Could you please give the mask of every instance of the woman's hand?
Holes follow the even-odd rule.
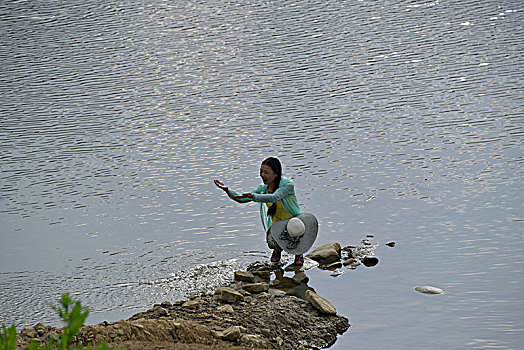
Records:
[[[239,199],[244,198],[254,198],[254,195],[255,194],[247,192],[249,193],[243,193],[240,195],[235,196],[233,197]]]
[[[214,180],[215,185],[226,192],[228,192],[228,188],[225,184],[218,180]]]

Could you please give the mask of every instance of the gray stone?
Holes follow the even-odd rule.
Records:
[[[190,309],[198,309],[200,305],[200,303],[198,301],[194,300],[190,300],[185,302],[182,304],[182,307]]]
[[[220,287],[215,291],[215,295],[219,295],[220,299],[226,302],[231,303],[235,303],[244,299],[244,296],[238,292],[234,289],[229,287]]]
[[[270,280],[271,273],[272,272],[268,270],[265,270],[261,271],[254,271],[253,274],[264,280]]]
[[[267,292],[269,289],[269,285],[266,283],[254,283],[250,284],[245,284],[242,288],[247,291],[251,293],[256,293]]]
[[[165,316],[163,317],[169,316],[169,312],[167,311],[168,310],[162,307],[158,307],[157,312],[158,317],[160,317]]]
[[[269,342],[258,335],[246,334],[248,335],[243,335],[240,340],[241,343],[244,344],[258,348],[270,348],[271,346]]]
[[[354,269],[358,267],[361,264],[357,259],[351,258],[344,261],[343,265],[348,268],[350,269]]]
[[[279,336],[277,336],[277,338],[275,340],[278,346],[280,347],[282,346],[284,342],[282,338]]]
[[[33,327],[37,331],[38,335],[38,336],[42,336],[48,329],[44,324],[40,323],[39,323]]]
[[[217,308],[217,311],[222,312],[230,313],[234,313],[234,310],[232,306],[230,305],[222,305]]]
[[[27,336],[27,337],[33,339],[31,338],[35,338],[39,335],[38,334],[36,330],[32,328],[27,328],[29,329],[23,329],[21,332],[22,335]]]
[[[223,331],[222,335],[222,339],[228,340],[230,341],[234,341],[240,337],[241,333],[240,327],[238,326],[233,326]]]
[[[306,284],[309,280],[309,279],[306,274],[302,271],[300,271],[294,275],[292,279],[293,281],[294,282],[298,284]]]
[[[341,253],[341,249],[342,249],[340,244],[336,242],[331,242],[333,243],[328,243],[321,246],[315,249],[314,251],[321,250],[328,250],[332,249],[336,251],[339,256]]]
[[[311,304],[318,310],[324,314],[333,315],[337,314],[336,313],[336,309],[335,308],[329,301],[310,290],[306,291],[306,297]]]
[[[335,277],[337,277],[345,273],[344,272],[343,270],[337,270],[333,272],[330,276]]]
[[[345,258],[346,259],[352,258],[356,258],[357,257],[355,253],[356,246],[347,246],[342,248],[342,252],[344,252]]]
[[[251,273],[243,271],[236,271],[234,275],[234,280],[237,281],[246,282],[250,282],[250,283],[254,282],[255,276]]]
[[[332,271],[338,268],[340,268],[342,267],[342,263],[341,261],[337,261],[335,262],[320,266],[323,269]]]

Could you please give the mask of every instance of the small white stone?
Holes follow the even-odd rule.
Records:
[[[415,286],[415,291],[426,294],[443,294],[444,292],[444,290],[440,288],[431,286],[417,286],[416,288]]]

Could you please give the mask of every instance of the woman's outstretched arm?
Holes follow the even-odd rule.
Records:
[[[218,180],[214,180],[215,185],[226,192],[226,193],[229,197],[237,202],[242,203],[250,202],[254,200],[253,199],[254,195],[251,193],[244,193],[242,194],[234,190],[229,189],[225,184]],[[257,192],[256,188],[253,192]]]

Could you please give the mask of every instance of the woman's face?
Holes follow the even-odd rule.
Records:
[[[260,169],[260,175],[262,179],[264,184],[269,184],[273,183],[277,176],[277,175],[270,166],[263,164]]]

